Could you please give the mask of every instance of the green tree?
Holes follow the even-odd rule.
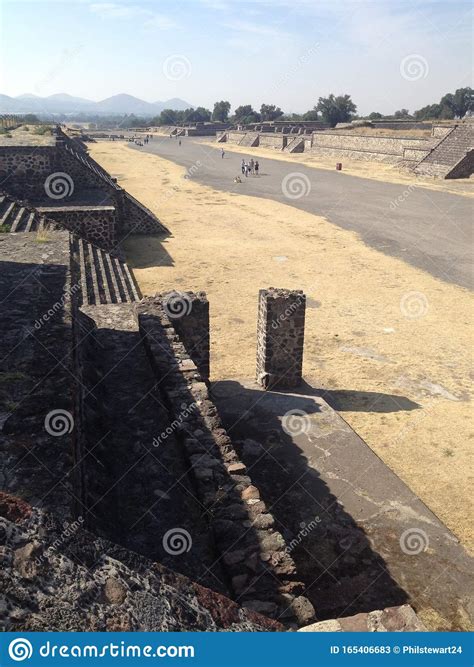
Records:
[[[228,120],[230,110],[231,106],[228,101],[221,101],[219,102],[215,102],[214,107],[212,114],[212,120],[214,121],[227,122]]]
[[[319,97],[318,102],[315,108],[316,110],[321,112],[323,120],[328,123],[333,127],[340,122],[346,122],[350,120],[352,116],[356,111],[357,107],[351,99],[350,95],[346,94],[337,96],[330,94],[327,98]]]
[[[401,119],[407,119],[411,117],[408,109],[403,108],[394,112],[394,118]]]
[[[312,108],[314,109],[310,110],[303,114],[302,120],[307,121],[315,121],[319,120],[319,117],[318,112],[316,108]]]
[[[280,107],[276,107],[275,105],[262,104],[260,110],[260,116],[262,121],[272,121],[283,116],[283,112]]]
[[[260,121],[260,116],[258,112],[254,111],[251,105],[241,105],[235,109],[234,118],[235,122],[242,124],[246,124],[255,123]]]
[[[436,119],[440,118],[441,112],[441,104],[431,104],[433,105],[428,105],[414,112],[414,116],[416,120]]]
[[[378,120],[383,118],[382,114],[378,112],[371,112],[368,117],[369,120]]]
[[[211,120],[211,112],[203,107],[198,107],[191,111],[185,118],[185,122],[207,122]]]
[[[159,116],[159,125],[175,125],[178,121],[177,112],[171,109],[164,109]]]

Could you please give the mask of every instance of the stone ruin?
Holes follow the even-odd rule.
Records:
[[[446,179],[469,178],[474,172],[474,125],[472,117],[464,120],[442,125],[433,125],[431,138],[377,135],[375,130],[373,135],[359,135],[348,130],[307,127],[302,124],[274,124],[270,126],[254,125],[242,128],[224,130],[216,133],[217,142],[235,143],[241,146],[270,148],[289,153],[308,153],[317,157],[329,157],[340,160],[348,159],[374,161],[397,165],[415,174]]]
[[[0,236],[3,359],[0,363],[0,444],[3,464],[0,480],[1,629],[10,631],[49,630],[67,631],[188,630],[279,631],[302,628],[323,629],[288,546],[288,539],[224,425],[211,393],[209,381],[209,304],[204,293],[174,292],[143,298],[118,245],[124,233],[166,233],[165,228],[85,153],[60,134],[46,152],[10,148],[2,153],[3,189],[0,212],[4,232]],[[301,381],[305,307],[303,293],[272,288],[259,292],[257,380],[267,389],[296,387]],[[340,629],[358,629],[363,621],[370,630],[418,630],[424,627],[407,605],[342,619]],[[73,174],[76,202],[45,211],[41,188],[51,169]],[[108,196],[107,213],[94,208],[101,195]],[[283,344],[291,349],[291,360],[278,349]]]

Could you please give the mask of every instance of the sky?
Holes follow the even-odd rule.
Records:
[[[443,94],[472,84],[472,7],[471,2],[411,0],[407,2],[377,0],[372,2],[353,0],[175,0],[95,2],[84,0],[39,1],[0,0],[0,93],[13,96],[28,93],[44,96],[62,92],[98,101],[119,93],[128,93],[150,102],[179,97],[196,106],[211,108],[216,100],[228,100],[233,107],[248,103],[258,109],[262,103],[276,104],[286,112],[303,112],[314,107],[321,95],[350,93],[360,115],[376,111],[387,114],[404,107],[413,110],[438,101]]]

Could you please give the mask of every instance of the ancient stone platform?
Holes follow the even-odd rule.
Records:
[[[266,392],[253,383],[229,381],[213,383],[212,394],[228,432],[236,443],[240,455],[274,517],[302,577],[307,585],[306,594],[313,603],[319,619],[328,619],[409,603],[427,624],[428,628],[450,630],[472,627],[472,560],[457,539],[408,487],[377,456],[334,410],[308,386],[299,393]]]

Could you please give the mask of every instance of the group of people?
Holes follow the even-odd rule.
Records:
[[[138,146],[142,146],[149,143],[149,141],[153,138],[153,134],[146,134],[145,137],[137,137],[135,136],[127,138],[129,142],[133,142],[134,144]]]
[[[249,162],[246,162],[245,159],[242,159],[241,164],[241,169],[242,173],[246,178],[250,174],[257,176],[259,175],[259,164],[258,159],[256,162],[252,157]]]

